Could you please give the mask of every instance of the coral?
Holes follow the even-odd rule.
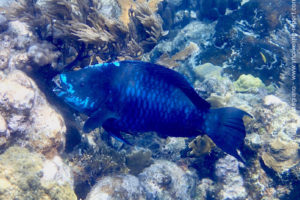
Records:
[[[0,14],[0,33],[1,33],[7,29],[8,27],[8,23],[7,18],[3,15]]]
[[[265,87],[265,86],[262,81],[258,78],[253,76],[250,74],[246,75],[244,74],[240,76],[237,81],[234,82],[235,90],[238,92],[250,92],[257,93],[259,88]]]
[[[8,65],[9,68],[12,69],[24,69],[27,65],[29,61],[28,54],[25,52],[18,52],[18,53],[11,55],[10,58]]]
[[[178,61],[182,61],[186,59],[190,56],[198,52],[199,50],[199,48],[197,44],[193,42],[190,42],[183,50],[177,53],[173,56],[172,55],[172,60]]]
[[[121,9],[119,5],[117,0],[100,0],[98,4],[99,5],[97,9],[101,13],[108,17],[112,18],[119,19],[119,18],[121,14]]]
[[[77,199],[72,189],[72,186],[66,183],[61,185],[53,180],[43,181],[43,173],[41,173],[43,169],[43,161],[44,159],[42,155],[35,153],[30,153],[27,149],[19,147],[10,147],[5,153],[0,155],[0,199],[49,199],[70,200]]]
[[[56,156],[50,160],[46,160],[43,164],[43,170],[42,168],[43,176],[41,180],[45,183],[54,182],[60,185],[65,185],[67,184],[73,188],[74,183],[73,176],[72,172],[70,167],[65,164],[61,158],[62,157]]]
[[[100,179],[97,183],[92,189],[88,195],[86,199],[89,200],[109,199],[114,200],[125,199],[132,200],[141,199],[145,199],[145,195],[142,187],[137,177],[130,175],[118,175],[116,176],[104,177]]]
[[[7,132],[7,125],[5,120],[3,116],[1,114],[0,117],[0,147],[6,143],[7,141],[7,136],[6,138]]]
[[[214,186],[214,182],[211,180],[207,178],[203,178],[205,179],[201,179],[200,182],[197,186],[197,190],[196,197],[195,199],[200,200],[210,199],[208,198],[213,194],[215,189]]]
[[[32,37],[33,33],[30,29],[30,27],[27,23],[17,20],[15,21],[13,21],[9,22],[9,31],[13,34],[17,35],[18,36],[25,36]]]
[[[203,79],[207,79],[215,77],[216,78],[220,78],[221,76],[222,68],[218,66],[214,65],[210,63],[204,63],[206,64],[199,65],[194,68],[195,76],[196,74],[197,78]]]
[[[10,52],[9,49],[0,49],[0,70],[2,70],[8,67],[8,64]]]
[[[204,135],[205,136],[198,136],[192,141],[188,145],[191,150],[189,153],[190,156],[198,156],[196,157],[202,156],[206,154],[210,153],[211,150],[215,145],[212,141],[208,136]]]
[[[175,162],[181,159],[181,153],[185,148],[186,150],[186,142],[187,138],[173,137],[168,137],[163,146],[160,150],[159,155],[158,155],[160,159],[164,159]]]
[[[159,58],[161,60],[168,58],[175,58],[171,61],[175,61],[175,59],[179,59],[184,65],[187,69],[187,66],[191,68],[200,64],[195,61],[195,57],[204,50],[207,46],[211,44],[214,32],[215,24],[207,24],[200,21],[194,21],[180,29],[171,34],[173,36],[166,37],[162,40],[153,48],[149,54],[150,60],[153,62],[158,62]],[[186,60],[181,60],[182,58],[179,57],[187,55]],[[167,66],[173,66],[178,64],[169,64],[165,62]]]
[[[28,54],[29,59],[32,59],[35,64],[39,66],[44,66],[50,64],[51,64],[52,67],[57,67],[54,65],[58,62],[56,61],[60,55],[61,54],[57,51],[55,51],[55,47],[52,44],[44,42],[44,43],[32,45],[28,50],[27,54]]]
[[[138,150],[140,151],[132,152],[131,153],[131,154],[126,156],[126,165],[129,169],[131,174],[136,175],[143,171],[143,169],[150,166],[153,162],[151,155],[151,151],[147,150]]]
[[[170,68],[178,67],[180,65],[175,61],[183,61],[190,57],[191,56],[199,51],[199,48],[197,44],[193,42],[190,42],[188,46],[187,46],[181,51],[180,51],[174,55],[170,58],[168,54],[166,53],[162,54],[159,59],[158,59],[156,63],[162,65],[166,66]]]
[[[293,141],[285,141],[284,139],[280,138],[276,138],[270,142],[266,151],[262,153],[262,158],[265,164],[269,167],[273,169],[277,172],[283,172],[283,171],[291,168],[299,163],[300,158],[298,154],[299,146],[299,144]]]
[[[215,166],[215,174],[219,181],[218,184],[220,184],[222,188],[217,194],[218,198],[216,199],[231,199],[235,200],[242,199],[246,199],[247,195],[246,189],[243,184],[244,184],[244,180],[239,171],[238,163],[239,162],[232,157],[232,156],[228,155],[224,158],[222,158],[218,160]]]
[[[264,161],[267,166],[280,173],[282,173],[299,163],[298,152],[298,147],[300,143],[300,139],[297,135],[297,131],[300,126],[300,117],[297,115],[295,110],[291,108],[288,104],[284,102],[277,97],[272,95],[267,95],[261,104],[257,104],[252,113],[256,120],[254,120],[247,124],[247,129],[246,144],[257,151]]]
[[[144,188],[145,194],[146,199],[185,199],[187,200],[191,199],[195,196],[196,184],[196,179],[195,174],[191,171],[185,171],[179,167],[174,163],[167,161],[162,160],[158,160],[153,164],[147,168],[138,176],[142,186]]]
[[[89,137],[83,136],[83,140],[80,146],[80,148],[68,154],[67,157],[68,162],[74,172],[74,176],[75,190],[78,197],[84,199],[89,191],[90,191],[92,186],[96,183],[99,178],[113,174],[122,174],[129,171],[125,164],[125,158],[124,151],[117,151],[107,146],[107,145],[100,137],[99,131],[95,131],[89,134]],[[86,148],[83,146],[87,146]]]
[[[6,146],[11,145],[10,143],[18,143],[28,147],[44,154],[51,157],[64,149],[65,139],[64,135],[66,131],[66,128],[62,117],[51,108],[33,81],[22,72],[16,70],[9,74],[4,79],[0,81],[0,112],[7,123],[7,136],[8,141]]]

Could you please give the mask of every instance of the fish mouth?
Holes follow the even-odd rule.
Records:
[[[64,90],[60,76],[61,75],[56,75],[58,76],[55,76],[52,80],[54,84],[54,86],[52,90],[57,96],[63,96],[61,95],[66,94],[65,90]]]
[[[54,83],[56,87],[62,88],[61,84],[60,75],[56,75],[52,80]]]

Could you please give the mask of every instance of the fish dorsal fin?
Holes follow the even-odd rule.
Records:
[[[184,76],[175,71],[172,70],[165,67],[164,66],[150,63],[138,61],[129,61],[128,65],[129,64],[139,66],[143,66],[149,74],[160,78],[173,85],[178,88],[180,88],[185,94],[193,103],[197,108],[203,110],[207,110],[210,108],[210,104],[199,96],[193,88],[184,77]]]

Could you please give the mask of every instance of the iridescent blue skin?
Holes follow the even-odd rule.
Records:
[[[242,145],[245,135],[245,131],[242,118],[246,113],[236,108],[210,109],[210,105],[198,95],[185,79],[178,73],[159,65],[144,62],[134,61],[120,61],[122,62],[107,63],[89,66],[81,70],[60,74],[54,80],[57,86],[52,90],[68,104],[75,109],[91,117],[86,121],[83,129],[86,133],[94,129],[101,126],[112,135],[123,141],[121,132],[133,134],[141,133],[149,131],[156,131],[160,136],[165,137],[169,136],[184,137],[196,136],[202,133],[208,134],[218,146],[219,146],[226,152],[241,160],[235,150]],[[222,132],[218,133],[220,129]]]

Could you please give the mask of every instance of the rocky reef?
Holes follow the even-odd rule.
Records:
[[[203,200],[208,199],[237,200],[274,199],[287,200],[300,198],[300,147],[299,85],[300,69],[290,69],[292,55],[290,51],[292,26],[290,13],[291,3],[286,1],[232,0],[187,1],[177,0],[44,0],[6,0],[0,2],[0,199],[85,199],[89,200],[104,199],[159,199],[190,199]],[[184,75],[200,96],[208,101],[213,108],[229,106],[240,108],[250,113],[254,118],[244,118],[247,134],[241,153],[247,162],[242,163],[223,152],[205,135],[192,138],[158,137],[156,133],[150,132],[134,136],[123,134],[133,145],[127,145],[110,137],[101,127],[88,134],[82,133],[82,126],[86,118],[61,102],[51,93],[51,79],[61,71],[77,70],[87,65],[125,59],[143,60],[164,65]],[[299,48],[299,29],[295,29],[296,45]],[[295,22],[299,28],[300,17]],[[294,85],[295,95],[290,93]],[[290,103],[296,99],[297,104]],[[300,58],[297,53],[296,62]]]
[[[50,160],[46,160],[44,156],[41,154],[30,152],[25,148],[14,146],[12,146],[4,153],[0,155],[0,196],[1,199],[60,199],[73,200],[77,199],[73,189],[73,180],[68,167],[58,159]]]

